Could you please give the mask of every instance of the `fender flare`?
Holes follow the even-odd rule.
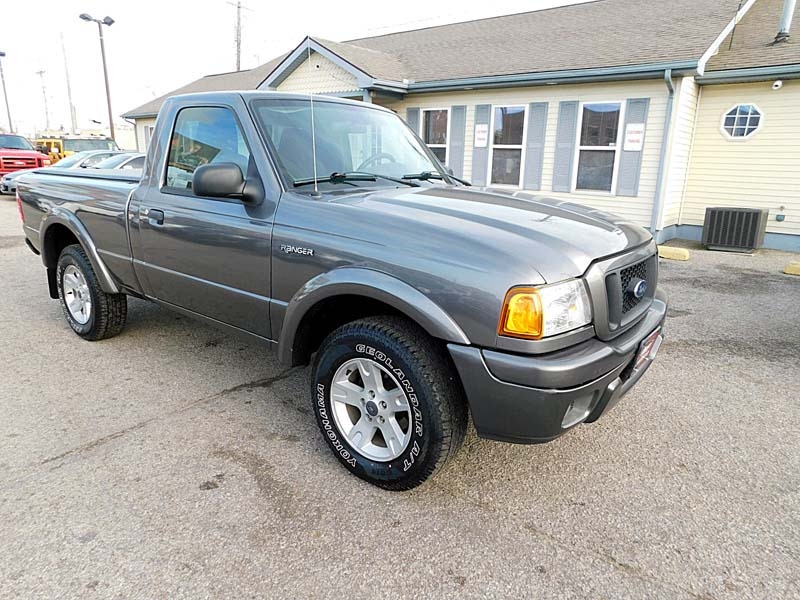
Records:
[[[343,267],[319,275],[310,280],[299,289],[288,303],[281,329],[278,352],[280,360],[285,364],[293,364],[293,355],[295,347],[295,336],[307,312],[321,301],[332,297],[344,295],[357,295],[380,301],[391,306],[413,320],[432,336],[453,343],[469,345],[469,339],[455,321],[439,306],[419,290],[391,275],[368,268],[356,267]]]
[[[110,272],[100,256],[96,247],[84,225],[80,221],[74,213],[64,210],[57,209],[48,213],[42,220],[40,228],[40,240],[43,264],[49,269],[54,269],[59,258],[48,255],[46,242],[49,229],[56,224],[64,226],[76,237],[89,258],[99,283],[104,292],[117,295],[120,291]]]

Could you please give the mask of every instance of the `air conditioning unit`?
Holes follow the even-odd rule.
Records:
[[[765,209],[737,208],[732,207],[706,207],[702,241],[703,245],[710,250],[718,250],[734,252],[751,252],[763,245],[769,211]]]

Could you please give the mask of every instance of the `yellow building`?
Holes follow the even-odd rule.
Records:
[[[793,0],[600,0],[583,4],[341,42],[306,37],[294,50],[255,69],[205,77],[129,112],[124,117],[135,120],[139,149],[147,145],[160,103],[172,94],[227,89],[259,89],[332,95],[381,104],[400,114],[454,173],[476,185],[530,190],[619,214],[652,230],[660,242],[676,237],[700,239],[706,207],[722,206],[770,209],[765,246],[800,251],[800,80],[800,44],[790,36],[773,43],[783,23],[787,33],[795,8]]]

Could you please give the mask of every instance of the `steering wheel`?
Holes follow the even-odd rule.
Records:
[[[361,171],[372,165],[374,163],[378,163],[382,159],[388,159],[392,163],[398,163],[392,154],[382,152],[373,155],[369,157],[360,164],[356,169],[356,171]]]

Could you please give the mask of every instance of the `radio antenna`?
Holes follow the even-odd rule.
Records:
[[[317,172],[316,151],[315,128],[313,91],[309,93],[310,102],[311,124],[312,156],[314,184],[314,197],[317,198],[321,196],[318,189]],[[310,43],[311,39],[309,35],[306,37],[307,47],[307,53],[309,68],[311,68],[311,48]]]

